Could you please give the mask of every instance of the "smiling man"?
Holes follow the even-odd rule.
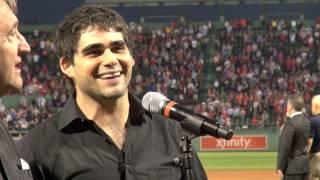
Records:
[[[18,90],[22,88],[22,82],[20,65],[21,61],[21,55],[30,51],[30,48],[25,39],[18,30],[18,20],[15,14],[16,10],[16,1],[12,0],[0,0],[0,15],[1,19],[0,24],[0,61],[1,65],[0,72],[0,96],[2,96],[9,91],[14,90]],[[3,121],[0,121],[0,180],[4,179],[21,180],[27,180],[32,179],[31,173],[28,165],[25,161],[20,158],[18,154],[14,143]]]
[[[125,180],[177,180],[186,179],[175,159],[180,156],[180,140],[182,131],[178,123],[174,121],[167,121],[159,115],[154,115],[143,109],[141,101],[128,91],[128,86],[131,78],[134,61],[128,46],[128,28],[123,18],[114,11],[102,5],[91,4],[82,6],[69,14],[58,27],[56,34],[58,51],[60,58],[60,67],[62,71],[71,81],[74,87],[74,92],[63,109],[53,117],[37,127],[24,138],[21,147],[21,152],[31,165],[33,172],[37,175],[37,179],[64,180]],[[198,158],[195,153],[193,165],[195,179],[202,180],[207,178]]]

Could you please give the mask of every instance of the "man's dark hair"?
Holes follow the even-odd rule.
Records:
[[[60,57],[64,57],[73,62],[74,53],[76,51],[81,34],[85,30],[90,30],[96,28],[103,30],[110,31],[111,29],[117,32],[121,32],[123,34],[125,42],[128,44],[128,26],[122,16],[118,14],[118,13],[102,4],[86,4],[76,9],[69,14],[64,19],[58,26],[56,32],[56,37],[57,55]]]
[[[289,95],[288,101],[292,106],[295,110],[296,111],[302,111],[304,107],[304,100],[302,96],[298,95],[291,95],[290,97]]]

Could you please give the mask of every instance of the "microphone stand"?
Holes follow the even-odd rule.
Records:
[[[182,119],[180,116],[180,118],[175,118],[177,119],[181,119],[180,124],[181,128],[182,126],[183,132],[180,141],[180,147],[181,153],[180,157],[174,160],[175,164],[180,166],[182,174],[181,180],[196,180],[196,178],[193,167],[193,153],[191,140],[196,137],[198,137],[202,135],[200,130],[206,128],[213,129],[217,132],[215,137],[230,137],[234,134],[229,132],[231,131],[223,131],[219,132],[219,129],[223,127],[223,124],[219,121],[215,122],[214,125],[208,122],[200,121],[196,117],[190,116],[181,116],[186,118]],[[185,112],[179,112],[183,114]],[[169,118],[174,118],[175,120],[174,116]]]
[[[181,152],[180,157],[174,160],[177,165],[180,166],[181,170],[182,173],[181,180],[196,180],[196,179],[193,167],[193,153],[191,140],[201,135],[200,130],[202,123],[199,121],[195,121],[195,119],[188,117],[179,122],[181,127],[182,127],[183,131],[183,132],[180,139],[180,148]]]
[[[187,135],[182,135],[180,142],[181,156],[179,159],[180,163],[179,163],[181,168],[182,174],[182,179],[185,180],[196,180],[193,169],[193,157],[191,140],[189,136]]]

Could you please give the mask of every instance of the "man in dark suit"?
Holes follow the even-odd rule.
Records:
[[[288,98],[287,107],[287,113],[286,115],[288,119],[286,121],[281,132],[279,144],[278,151],[277,172],[281,179],[288,180],[307,180],[309,172],[309,164],[307,155],[308,147],[308,139],[310,135],[310,123],[308,119],[304,116],[303,112],[304,106],[304,102],[303,97],[297,95],[293,95]]]

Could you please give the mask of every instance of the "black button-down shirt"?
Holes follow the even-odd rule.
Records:
[[[123,148],[120,151],[108,135],[101,130],[93,121],[87,119],[76,104],[74,97],[70,97],[64,108],[52,118],[41,124],[29,133],[20,144],[21,155],[31,164],[35,179],[70,180],[104,180],[108,179],[113,180],[155,180],[159,179],[172,180],[177,180],[182,178],[181,169],[174,163],[174,159],[180,156],[180,139],[182,131],[180,127],[176,122],[169,120],[165,120],[161,116],[148,113],[142,108],[140,100],[129,94],[130,109],[129,116],[127,123],[127,132]],[[194,163],[194,171],[198,180],[207,179],[204,171],[197,156],[195,154]]]
[[[18,152],[13,141],[11,136],[4,124],[2,120],[0,120],[0,180],[31,180],[32,178],[31,172],[28,164],[23,160],[19,157]]]

